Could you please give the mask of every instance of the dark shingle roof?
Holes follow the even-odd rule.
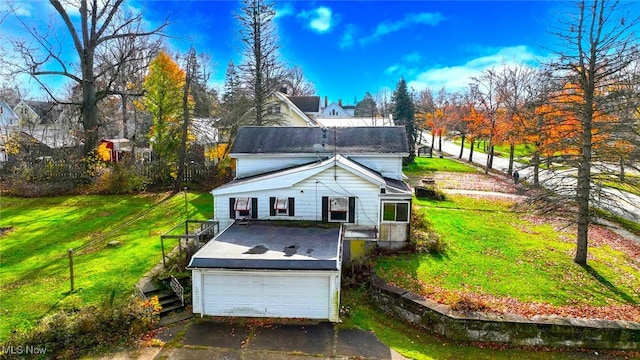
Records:
[[[389,126],[385,127],[343,127],[326,129],[326,138],[323,139],[323,128],[319,127],[243,127],[239,130],[230,152],[235,154],[246,153],[250,154],[267,153],[310,153],[321,152],[345,154],[368,153],[408,153],[408,147],[405,128],[400,126]],[[321,147],[324,141],[325,147]]]
[[[319,112],[320,110],[320,96],[288,96],[289,100],[295,104],[302,112],[306,113]]]

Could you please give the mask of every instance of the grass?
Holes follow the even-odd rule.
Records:
[[[633,265],[627,254],[606,246],[590,246],[590,268],[581,267],[573,262],[575,234],[559,232],[548,224],[535,224],[525,220],[510,209],[510,203],[498,200],[484,200],[458,196],[448,196],[448,201],[436,202],[425,200],[413,200],[416,204],[422,207],[437,233],[447,242],[448,247],[445,255],[413,254],[377,258],[376,271],[380,276],[410,290],[424,294],[423,281],[443,289],[517,299],[523,302],[538,302],[551,304],[556,306],[579,305],[601,306],[615,304],[640,305],[640,270]]]
[[[403,166],[403,171],[407,176],[424,175],[438,171],[449,172],[457,172],[468,173],[477,171],[474,167],[467,165],[455,160],[443,158],[416,157],[414,162],[404,167]]]
[[[195,219],[206,219],[212,216],[212,203],[210,194],[190,193],[186,197],[187,207],[185,212],[185,196],[181,194],[170,198],[165,194],[130,196],[72,196],[28,199],[3,197],[1,201],[0,226],[12,228],[0,237],[1,268],[0,305],[0,338],[4,337],[14,328],[29,328],[44,315],[59,308],[74,309],[96,302],[113,292],[121,294],[132,293],[134,285],[146,272],[161,261],[160,235],[186,218]],[[70,292],[69,260],[67,249],[75,249],[74,262],[75,292]],[[121,245],[114,247],[105,246],[109,241],[119,241]]]
[[[526,144],[517,144],[514,149],[514,158],[530,158],[533,154],[534,149],[532,145]],[[494,147],[494,154],[503,157],[508,158],[510,153],[510,144],[496,144]],[[486,152],[484,148],[484,144],[481,140],[480,142],[474,142],[474,152]],[[456,137],[451,139],[452,142],[458,145],[462,144],[460,137]],[[464,146],[468,150],[470,147],[470,142],[466,140]]]
[[[456,343],[444,338],[436,336],[416,327],[409,325],[404,321],[392,316],[387,315],[369,303],[365,289],[347,289],[342,291],[342,307],[349,309],[349,315],[343,318],[341,327],[350,328],[354,327],[373,332],[385,344],[407,358],[419,360],[442,359],[476,360],[489,359],[546,359],[556,360],[573,359],[589,359],[612,358],[618,353],[596,352],[582,352],[567,350],[557,350],[542,349],[538,351],[531,349],[514,349],[495,347],[482,348],[463,343]],[[632,356],[632,354],[628,353],[625,355]]]

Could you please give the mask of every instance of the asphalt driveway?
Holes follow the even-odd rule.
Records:
[[[153,358],[178,360],[217,359],[233,360],[240,359],[360,359],[393,360],[406,359],[379,341],[373,333],[356,329],[340,329],[330,322],[297,322],[278,323],[260,320],[241,320],[233,321],[209,318],[195,318],[166,328],[157,335],[158,339],[170,344],[157,353]]]

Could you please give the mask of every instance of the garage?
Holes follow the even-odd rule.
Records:
[[[193,256],[189,266],[193,276],[193,313],[212,316],[302,318],[338,321],[340,278],[340,227],[297,225],[295,221],[287,225],[256,221],[248,225],[233,224],[208,243]]]

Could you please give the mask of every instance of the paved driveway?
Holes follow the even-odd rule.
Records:
[[[226,359],[230,360],[243,359],[359,359],[394,360],[406,359],[379,341],[373,333],[356,329],[339,329],[331,323],[319,322],[300,322],[277,324],[260,320],[250,321],[227,321],[208,318],[197,318],[187,322],[175,324],[158,334],[158,339],[167,342],[174,341],[176,346],[166,346],[152,358],[159,359],[188,360],[207,359]]]

